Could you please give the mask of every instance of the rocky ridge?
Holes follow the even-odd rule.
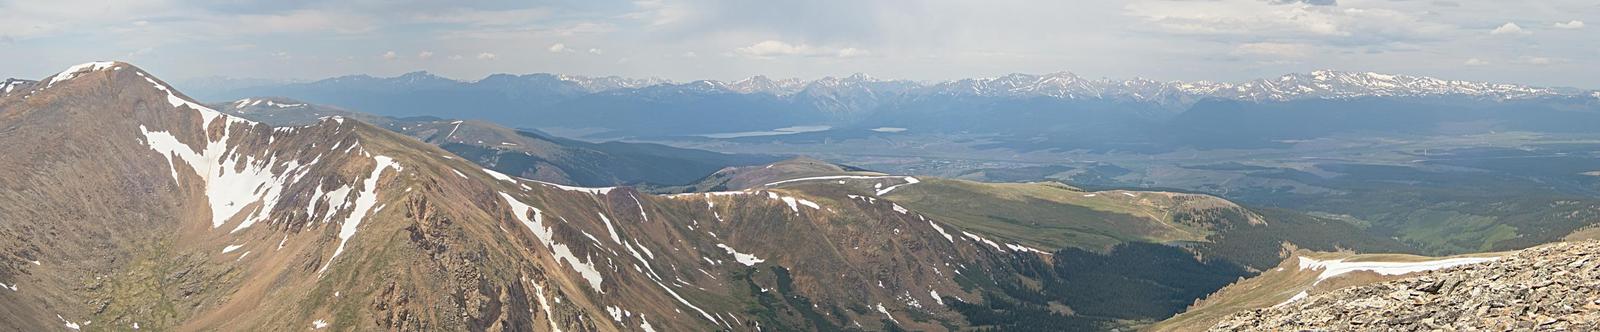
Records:
[[[1277,306],[1234,314],[1213,327],[1211,331],[1269,331],[1292,330],[1346,331],[1492,330],[1600,330],[1600,241],[1558,243],[1526,249],[1495,261],[1437,270],[1410,278],[1349,288],[1309,297]]]

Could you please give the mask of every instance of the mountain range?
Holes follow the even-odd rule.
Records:
[[[723,133],[768,131],[801,126],[829,128],[834,131],[803,136],[761,137],[756,140],[851,138],[875,128],[902,128],[912,134],[989,136],[993,146],[1019,150],[1062,149],[1161,151],[1186,148],[1255,148],[1332,135],[1363,133],[1421,135],[1500,131],[1591,132],[1595,128],[1574,124],[1600,120],[1600,92],[1374,73],[1323,70],[1234,83],[1088,79],[1067,72],[1039,75],[1021,74],[933,83],[879,79],[864,75],[812,80],[775,80],[759,76],[732,82],[706,80],[680,83],[649,79],[597,78],[544,74],[518,75],[496,74],[477,81],[457,81],[419,71],[391,78],[348,76],[312,82],[215,89],[196,85],[204,101],[279,96],[388,116],[423,116],[482,120],[520,128],[581,130],[587,139],[698,140]]]
[[[1163,319],[1229,283],[1277,265],[1285,242],[1313,250],[1407,251],[1405,244],[1368,235],[1349,223],[1286,211],[1245,207],[1213,196],[1155,191],[1089,190],[1053,183],[997,184],[886,174],[805,159],[723,169],[667,194],[651,194],[632,187],[581,187],[531,180],[494,171],[442,148],[437,134],[403,134],[353,117],[325,116],[307,124],[278,126],[221,112],[193,100],[137,66],[119,62],[84,63],[0,97],[0,145],[11,147],[0,163],[0,258],[0,323],[18,329],[292,330],[311,329],[366,330],[957,330],[971,328],[1069,330],[1124,328]],[[226,103],[238,115],[310,107],[290,100],[254,99]]]
[[[355,85],[377,88],[392,87],[419,89],[450,87],[519,90],[548,90],[567,95],[610,92],[647,94],[668,92],[710,94],[722,93],[761,94],[793,98],[849,97],[855,93],[865,93],[864,98],[886,98],[894,96],[1043,97],[1066,99],[1120,99],[1141,102],[1181,105],[1207,98],[1250,101],[1284,101],[1304,99],[1342,99],[1371,97],[1469,96],[1498,100],[1595,94],[1600,92],[1568,88],[1547,88],[1505,83],[1452,80],[1429,77],[1351,71],[1317,70],[1309,73],[1293,73],[1275,77],[1236,82],[1194,81],[1158,81],[1139,78],[1123,80],[1085,78],[1070,72],[1039,74],[1014,73],[997,77],[964,79],[929,83],[904,80],[882,80],[861,73],[842,78],[826,77],[810,81],[792,78],[775,80],[761,75],[734,81],[701,80],[688,82],[674,82],[658,78],[636,79],[613,76],[595,77],[539,73],[522,75],[496,74],[474,81],[455,80],[420,71],[387,78],[364,75],[344,76],[303,83],[289,83],[280,85],[328,88]],[[198,84],[205,97],[228,91],[210,91],[206,80]],[[841,105],[821,108],[826,111],[843,112],[860,110]],[[257,83],[257,88],[275,84]],[[223,90],[239,89],[224,85]]]

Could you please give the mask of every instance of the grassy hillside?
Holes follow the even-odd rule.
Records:
[[[1212,233],[1212,221],[1200,215],[1223,216],[1223,222],[1260,223],[1259,216],[1223,200],[1208,196],[1160,192],[1113,191],[1089,192],[1057,183],[984,183],[960,180],[928,179],[920,183],[895,190],[884,196],[908,207],[981,233],[1043,249],[1078,248],[1101,251],[1123,242],[1173,243],[1205,241]]]

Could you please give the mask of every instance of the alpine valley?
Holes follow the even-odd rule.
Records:
[[[1433,329],[1592,328],[1600,306],[1592,276],[1600,199],[1600,95],[1593,91],[1324,70],[1235,83],[1089,79],[1063,73],[926,83],[855,76],[808,81],[759,77],[731,82],[501,74],[464,82],[418,72],[391,78],[348,76],[306,83],[196,84],[198,100],[135,65],[115,61],[83,63],[42,79],[0,82],[0,316],[2,330],[677,331],[982,331],[1367,329]]]

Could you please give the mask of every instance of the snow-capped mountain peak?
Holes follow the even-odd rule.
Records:
[[[754,93],[768,93],[781,96],[786,95],[790,95],[797,92],[804,87],[807,82],[794,78],[774,80],[764,75],[758,75],[736,81],[728,84],[728,87],[735,92],[747,94]]]
[[[37,81],[17,79],[12,78],[0,82],[0,96],[4,96],[16,91],[22,91],[36,84]]]
[[[296,108],[308,106],[306,103],[280,98],[244,98],[230,103],[233,108],[260,107],[283,108]]]
[[[1234,83],[1203,81],[1180,81],[1162,82],[1144,79],[1135,79],[1122,81],[1085,79],[1069,72],[1061,72],[1041,75],[1011,74],[993,78],[950,81],[929,86],[927,90],[931,94],[992,97],[1046,97],[1066,99],[1125,98],[1148,102],[1189,101],[1206,98],[1252,101],[1283,101],[1303,99],[1340,99],[1370,97],[1464,96],[1500,100],[1562,95],[1560,90],[1510,84],[1437,79],[1428,77],[1386,74],[1373,72],[1351,72],[1324,69]]]
[[[1372,72],[1354,72],[1330,70],[1317,70],[1307,74],[1288,74],[1275,79],[1259,79],[1236,84],[1225,84],[1215,97],[1253,101],[1307,99],[1337,99],[1367,97],[1399,97],[1444,96],[1454,95],[1495,99],[1515,99],[1559,95],[1559,91],[1553,89],[1529,87],[1523,85],[1438,79],[1430,77],[1387,74]]]

